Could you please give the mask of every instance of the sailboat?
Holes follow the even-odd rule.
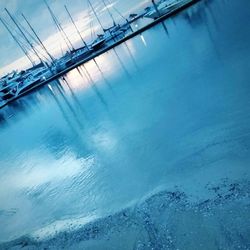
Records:
[[[103,34],[98,34],[96,39],[90,44],[90,47],[95,51],[103,47],[105,44],[106,43],[105,30],[99,18],[98,17],[98,16],[95,9],[92,4],[90,0],[88,0],[88,3],[98,23],[103,32]]]
[[[16,87],[13,90],[14,94],[15,92],[15,97],[16,97],[26,92],[32,88],[42,83],[51,77],[53,74],[47,67],[43,67],[36,70],[36,71],[29,74],[26,77],[22,82],[18,83]]]
[[[0,91],[0,96],[1,100],[5,101],[13,97],[14,93],[13,94],[13,90],[18,83],[19,82],[12,81],[12,82],[7,85],[8,86],[3,87]]]
[[[93,51],[87,44],[81,34],[81,33],[76,24],[66,5],[64,5],[66,11],[77,33],[83,43],[84,46],[76,49],[71,50],[72,58],[73,61],[76,62],[80,60],[85,58],[90,55]]]
[[[104,28],[93,6],[90,1],[91,0],[88,0],[88,2],[100,26],[103,32],[103,34],[98,34],[96,39],[91,43],[91,47],[93,50],[97,50],[107,45],[108,42],[116,39],[120,39],[124,37],[125,36],[125,32],[130,29],[130,25],[128,21],[124,24],[123,25],[117,24],[116,23],[111,12],[110,12],[109,8],[105,2],[105,0],[102,1],[104,5],[104,6],[108,13],[113,23],[113,25],[112,26],[108,28]]]
[[[105,45],[106,41],[106,38],[104,34],[98,34],[96,39],[92,42],[91,47],[93,50],[97,50],[101,48]]]
[[[8,76],[2,79],[1,78],[0,91],[0,99],[4,101],[5,101],[13,97],[14,93],[13,92],[14,88],[16,87],[18,83],[22,81],[22,73],[20,73],[15,72],[9,76],[8,74]]]
[[[146,14],[145,13],[144,17],[151,18],[155,19],[162,15],[166,14],[172,11],[178,7],[179,7],[179,5],[183,4],[189,0],[163,0],[155,7],[150,7]],[[156,9],[157,7],[157,11]]]
[[[5,79],[1,81],[0,96],[0,107],[1,107],[15,99],[21,95],[38,86],[42,84],[47,80],[53,76],[53,74],[50,69],[44,66],[43,67],[39,67],[35,69],[32,69],[27,71],[23,71],[19,72],[16,76],[8,80]]]

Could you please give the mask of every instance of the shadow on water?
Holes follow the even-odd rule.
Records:
[[[100,101],[104,106],[106,110],[108,110],[108,106],[105,100],[104,99],[104,98],[98,89],[95,83],[87,69],[86,69],[85,65],[83,65],[79,67],[78,66],[77,70],[80,75],[84,80],[84,76],[85,78],[89,84],[89,85],[96,95]]]
[[[77,157],[85,157],[85,156],[90,154],[91,151],[89,149],[82,139],[84,132],[82,129],[83,125],[79,123],[78,118],[77,120],[75,116],[72,116],[76,119],[72,119],[72,117],[69,113],[64,107],[64,106],[58,97],[58,96],[57,92],[58,88],[54,89],[53,86],[57,87],[57,84],[48,84],[48,86],[47,90],[49,91],[50,95],[54,100],[61,113],[63,118],[65,121],[67,125],[67,127],[71,132],[74,137],[74,142],[73,144],[69,142],[66,144],[72,148],[70,149],[76,153]],[[55,131],[53,131],[53,133],[48,132],[48,138],[46,138],[46,142],[50,141],[51,144],[55,144],[55,147],[48,147],[61,152],[57,148],[60,146],[53,141],[58,141],[58,134],[54,135]],[[67,142],[67,136],[63,134],[60,134],[61,140],[66,140]],[[51,136],[55,138],[52,140]],[[64,142],[63,144],[62,148],[63,146],[64,148]],[[78,126],[75,125],[77,124]]]
[[[210,40],[217,58],[221,63],[223,61],[222,60],[214,38],[213,33],[210,26],[211,22],[209,21],[210,17],[212,21],[216,30],[218,30],[218,23],[212,9],[211,4],[214,1],[207,1],[205,0],[205,1],[197,3],[197,4],[193,6],[188,10],[179,15],[184,18],[193,29],[194,29],[198,26],[203,25],[206,29],[209,39]]]
[[[44,89],[40,87],[27,95],[20,98],[10,103],[6,106],[0,110],[0,114],[2,118],[0,122],[1,124],[2,125],[15,121],[15,122],[25,116],[27,120],[28,115],[34,111],[32,110],[38,110],[41,102],[41,96],[42,96],[46,95],[46,91],[44,91]]]
[[[70,85],[67,79],[66,80],[66,76],[64,77],[62,77],[63,82],[66,84],[71,94],[71,96],[73,100],[80,110],[86,119],[87,119],[87,115],[86,111],[83,107],[83,106],[78,99]]]
[[[115,94],[115,93],[109,81],[108,81],[100,67],[95,58],[93,58],[93,60],[97,68],[100,73],[103,80],[108,87],[110,89],[113,94]]]
[[[162,22],[161,23],[161,24],[168,38],[169,37],[170,37],[167,27],[164,21]]]
[[[133,62],[134,65],[138,73],[139,71],[140,73],[140,69],[135,59],[135,58],[132,53],[128,45],[127,46],[127,42],[125,40],[124,44],[127,50],[132,62]]]
[[[195,28],[196,26],[205,24],[208,25],[208,20],[203,18],[206,16],[210,15],[211,19],[214,24],[214,26],[218,31],[219,26],[211,5],[212,4],[214,0],[208,1],[206,0],[204,1],[199,2],[186,11],[185,11],[179,15],[184,18],[189,23],[191,27]],[[208,15],[204,15],[207,11]]]
[[[65,102],[72,114],[75,120],[81,129],[85,128],[84,127],[81,121],[79,120],[78,115],[69,101],[66,96],[63,88],[59,80],[56,80],[55,88],[56,87],[58,91],[58,92]]]
[[[211,17],[211,19],[214,24],[214,25],[219,32],[220,28],[219,22],[217,22],[216,16],[212,8],[211,7],[211,3],[214,1],[204,1],[204,10],[208,12]]]
[[[204,25],[206,29],[210,40],[212,45],[213,45],[213,50],[214,48],[215,54],[216,54],[219,61],[222,62],[222,58],[221,57],[218,49],[217,48],[216,43],[214,38],[210,27],[209,26],[207,13],[206,12],[202,12],[203,20]]]
[[[7,126],[8,124],[8,120],[6,116],[5,118],[5,114],[6,113],[2,112],[0,114],[0,125],[3,126]]]
[[[64,119],[68,125],[68,126],[74,135],[77,137],[79,136],[79,132],[77,128],[73,125],[72,120],[68,115],[68,113],[64,108],[60,101],[60,100],[57,96],[57,94],[54,89],[53,86],[53,85],[56,86],[58,85],[56,84],[48,84],[48,86],[49,92],[52,97],[55,101],[58,107],[61,112]],[[82,128],[82,125],[80,124],[80,128]],[[57,86],[57,91],[59,89]],[[78,123],[79,125],[79,122],[77,122]]]
[[[195,27],[200,25],[203,24],[203,18],[201,13],[205,11],[204,9],[204,5],[199,4],[199,5],[192,7],[191,8],[191,9],[187,11],[180,15],[189,23],[190,27],[195,28]]]
[[[121,59],[115,48],[113,48],[112,51],[113,51],[115,56],[117,59],[117,60],[119,63],[125,74],[128,78],[131,78],[131,76],[126,67],[125,66],[125,65]]]

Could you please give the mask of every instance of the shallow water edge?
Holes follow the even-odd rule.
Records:
[[[208,249],[249,249],[250,245],[247,229],[248,228],[246,218],[250,211],[250,204],[249,200],[250,192],[250,181],[244,180],[232,182],[228,179],[222,179],[218,185],[209,184],[203,188],[210,194],[208,199],[200,200],[196,200],[178,187],[172,190],[163,190],[158,192],[147,198],[141,203],[104,218],[99,219],[81,226],[74,230],[59,232],[44,239],[37,236],[24,236],[10,242],[1,244],[0,249],[111,249],[201,249],[205,247]]]

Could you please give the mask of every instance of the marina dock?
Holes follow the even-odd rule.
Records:
[[[28,89],[22,93],[15,97],[11,98],[2,104],[0,102],[0,108],[2,108],[11,102],[14,101],[30,92],[37,88],[38,88],[64,75],[68,72],[81,65],[87,62],[92,60],[97,57],[121,44],[126,41],[151,28],[162,22],[168,18],[177,14],[194,4],[202,0],[184,0],[175,8],[162,15],[161,15],[148,24],[135,30],[128,34],[124,37],[118,40],[114,41],[113,40],[111,44],[104,46],[106,47],[101,48],[95,52],[76,62],[64,69],[59,72],[55,73],[50,77],[43,81]],[[136,18],[130,21],[129,22],[130,25],[135,21],[139,19],[139,18],[143,18],[144,14],[141,14]]]

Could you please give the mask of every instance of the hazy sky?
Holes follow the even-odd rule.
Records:
[[[17,34],[13,24],[12,23],[3,8],[7,8],[14,17],[25,27],[25,23],[21,15],[23,13],[30,22],[42,40],[45,41],[46,46],[52,54],[56,54],[63,49],[65,45],[62,40],[62,39],[57,33],[56,28],[46,7],[43,0],[0,0],[0,16],[10,24],[13,31]],[[77,41],[79,38],[69,19],[64,7],[65,4],[71,13],[78,27],[81,31],[86,31],[83,34],[87,40],[90,40],[90,33],[91,35],[90,26],[91,18],[93,18],[93,26],[97,27],[97,23],[94,18],[89,15],[89,11],[87,0],[47,0],[51,8],[54,12],[68,35],[72,36],[72,40]],[[10,69],[21,68],[28,63],[28,62],[23,53],[6,30],[0,22],[0,75],[7,72],[12,71]],[[119,20],[119,16],[112,6],[115,6],[119,11],[125,15],[132,12],[136,11],[139,7],[143,7],[151,2],[148,0],[105,0],[106,3],[111,2],[110,9],[113,13],[115,18]],[[105,11],[104,6],[101,0],[91,0],[97,11],[104,25],[109,25],[110,21],[107,11]]]

